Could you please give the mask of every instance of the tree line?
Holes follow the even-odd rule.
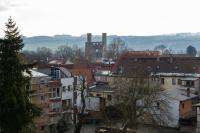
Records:
[[[162,55],[178,54],[183,54],[194,57],[196,56],[200,56],[200,52],[198,52],[196,48],[193,46],[189,45],[186,49],[185,51],[182,51],[176,52],[172,50],[174,49],[170,48],[169,48],[164,45],[159,45],[155,47],[154,50],[156,50],[160,51]]]
[[[61,45],[55,50],[45,47],[38,47],[36,51],[27,50],[23,50],[22,52],[27,62],[31,62],[38,61],[42,63],[45,63],[52,59],[63,59],[72,61],[72,62],[76,60],[76,59],[80,59],[81,60],[85,58],[85,52],[84,48],[78,47],[77,45],[73,45],[71,48],[69,45]],[[119,56],[129,50],[128,49],[128,48],[125,42],[125,41],[120,38],[115,38],[109,43],[107,53],[108,58],[117,59]]]

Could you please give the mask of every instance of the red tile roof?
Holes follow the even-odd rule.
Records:
[[[69,70],[72,74],[73,75],[83,75],[86,79],[87,83],[90,87],[91,84],[92,86],[95,81],[94,74],[91,68],[80,68],[78,69],[69,69]]]
[[[147,74],[145,73],[152,72],[166,72],[185,73],[200,73],[200,58],[198,57],[173,57],[173,55],[169,56],[160,56],[155,54],[148,56],[142,56],[144,55],[138,56],[133,55],[135,54],[129,54],[132,52],[128,52],[119,58],[112,70],[114,73],[118,73],[121,66],[123,68],[123,72],[126,73],[134,73],[141,72]],[[139,53],[141,52],[136,52]]]

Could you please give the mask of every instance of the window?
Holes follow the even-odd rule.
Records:
[[[56,74],[55,72],[56,76],[55,78],[58,79],[60,78],[60,70],[56,70]]]
[[[60,88],[51,88],[50,91],[50,98],[60,97]]]
[[[107,95],[107,100],[110,101],[112,100],[112,95]]]
[[[43,80],[40,80],[41,85],[44,85],[45,84],[45,80],[41,79]]]
[[[164,78],[161,78],[161,84],[164,84]]]
[[[89,96],[93,96],[93,94],[91,93],[89,93]]]
[[[68,87],[68,91],[71,91],[71,87],[72,88],[70,84]]]
[[[181,79],[178,79],[178,85],[181,85],[182,83]]]
[[[194,81],[184,81],[183,84],[183,86],[188,87],[194,87]]]
[[[66,105],[69,107],[71,107],[72,103],[72,100],[71,99],[67,99],[66,101]]]
[[[53,88],[53,97],[56,97],[56,88]]]
[[[66,90],[66,86],[63,86],[63,92],[67,91]]]
[[[96,96],[101,97],[101,94],[96,94]]]
[[[44,103],[45,97],[43,96],[40,97],[41,103]]]
[[[176,85],[176,78],[172,78],[172,85]]]
[[[182,103],[182,108],[184,108],[184,103]]]
[[[60,95],[60,90],[61,89],[57,88],[57,97],[61,96]]]
[[[67,99],[62,101],[62,106],[63,110],[66,110],[72,107],[72,100],[71,99]]]
[[[44,130],[44,126],[42,126],[40,128],[42,132]]]
[[[156,105],[157,109],[160,109],[160,104],[161,103],[157,102],[157,107]]]

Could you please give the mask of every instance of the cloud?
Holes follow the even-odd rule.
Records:
[[[17,7],[22,5],[21,1],[19,0],[11,0],[13,1],[9,0],[0,0],[0,11],[6,11],[13,7]]]
[[[8,8],[6,6],[0,5],[0,13],[2,11],[6,11]]]

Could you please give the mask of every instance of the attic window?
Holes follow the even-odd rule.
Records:
[[[175,69],[178,69],[178,66],[175,66]]]

